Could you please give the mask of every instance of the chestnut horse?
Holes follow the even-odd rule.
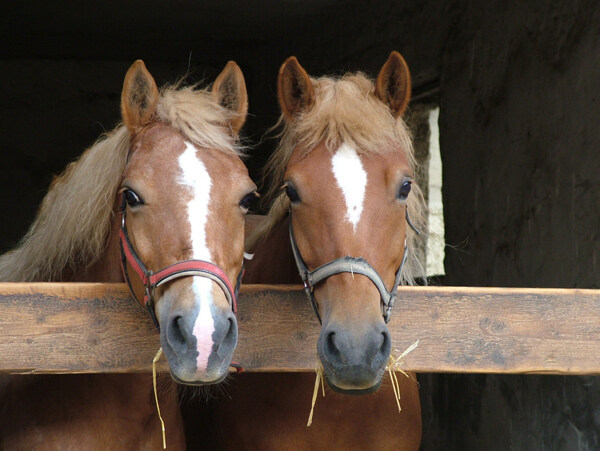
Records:
[[[308,296],[322,325],[317,351],[328,384],[334,391],[317,401],[312,427],[306,427],[315,375],[302,373],[239,376],[239,382],[227,388],[232,400],[215,403],[215,417],[226,424],[225,448],[286,449],[375,449],[414,450],[419,448],[421,433],[420,403],[416,378],[399,375],[402,411],[398,412],[391,385],[388,381],[379,388],[393,346],[387,324],[398,281],[410,285],[421,271],[415,251],[422,244],[412,227],[423,228],[425,209],[422,196],[413,179],[415,163],[410,137],[402,117],[410,98],[410,77],[407,65],[399,53],[393,51],[374,83],[360,72],[338,78],[310,78],[294,57],[289,58],[280,69],[278,83],[279,102],[283,113],[279,124],[283,126],[279,144],[267,167],[272,185],[267,195],[275,199],[266,221],[258,221],[247,242],[256,255],[247,267],[245,283],[299,283],[298,270],[303,273]],[[395,343],[400,353],[412,343]],[[241,415],[246,408],[252,415]]]
[[[235,62],[229,62],[209,90],[171,86],[160,91],[142,61],[136,61],[126,74],[121,99],[123,124],[97,141],[53,183],[30,230],[17,248],[0,257],[0,281],[52,281],[129,282],[133,296],[148,306],[159,327],[161,344],[169,363],[173,379],[184,384],[210,384],[219,382],[226,376],[237,341],[234,286],[242,267],[245,215],[256,188],[242,162],[238,134],[246,118],[247,96],[243,74]],[[154,400],[151,374],[99,374],[85,375],[5,376],[0,397],[0,449],[162,449],[161,429]],[[167,444],[172,450],[186,447],[176,385],[170,378],[163,378],[159,391],[160,407],[166,424]]]

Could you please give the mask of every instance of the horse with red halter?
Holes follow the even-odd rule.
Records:
[[[160,329],[160,342],[170,365],[172,378],[183,384],[198,385],[218,383],[226,376],[237,341],[236,297],[243,261],[245,215],[256,188],[240,158],[242,150],[237,136],[247,116],[247,94],[242,72],[234,62],[229,62],[209,90],[172,86],[160,90],[142,61],[136,61],[126,74],[121,98],[122,124],[101,138],[53,182],[32,226],[17,248],[0,257],[0,281],[51,281],[128,282],[134,297],[147,306]],[[161,427],[154,402],[151,374],[98,374],[86,375],[5,376],[0,390],[0,449],[162,449]],[[165,377],[159,388],[160,408],[166,424],[167,445],[175,450],[186,447],[176,383]]]
[[[217,418],[226,422],[227,436],[236,438],[225,445],[261,449],[376,449],[413,450],[419,448],[421,433],[420,405],[416,377],[399,376],[402,411],[398,412],[391,384],[382,380],[393,345],[387,325],[399,283],[412,284],[421,271],[416,249],[421,245],[416,229],[424,227],[424,204],[422,195],[413,179],[415,163],[410,136],[402,117],[410,98],[410,77],[408,67],[399,53],[393,51],[374,82],[361,73],[351,74],[338,78],[310,78],[294,57],[287,59],[279,71],[278,96],[282,112],[280,141],[267,166],[272,186],[266,196],[274,200],[267,219],[255,222],[247,244],[256,253],[246,272],[245,283],[298,283],[300,273],[308,297],[322,326],[316,353],[331,391],[317,402],[312,426],[307,429],[306,424],[315,375],[302,373],[240,376],[239,383],[229,386],[231,401],[221,401],[215,405]],[[412,343],[395,343],[401,352]],[[247,408],[253,415],[240,415]]]

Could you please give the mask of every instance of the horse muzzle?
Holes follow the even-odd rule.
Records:
[[[317,347],[320,360],[328,383],[334,390],[346,393],[362,394],[373,392],[379,387],[391,350],[391,336],[386,324],[382,321],[378,321],[368,329],[354,330],[346,325],[333,323],[323,324]]]
[[[169,362],[172,376],[177,382],[190,385],[196,385],[215,384],[220,382],[227,376],[238,338],[238,328],[235,316],[230,309],[224,309],[211,305],[208,312],[200,312],[196,315],[190,315],[180,311],[175,311],[169,315],[161,329],[161,343]]]

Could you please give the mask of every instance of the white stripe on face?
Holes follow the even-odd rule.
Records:
[[[192,197],[187,206],[188,219],[191,231],[192,258],[207,261],[212,261],[212,257],[207,245],[206,232],[206,226],[209,213],[210,194],[212,182],[209,174],[204,164],[197,156],[197,148],[190,143],[186,143],[186,149],[179,158],[179,165],[182,174],[178,182],[192,189]],[[194,276],[192,284],[196,300],[200,300],[199,312],[195,322],[193,333],[197,340],[197,368],[198,372],[206,370],[213,343],[212,336],[215,328],[211,310],[211,306],[213,302],[212,292],[213,284],[210,279]]]
[[[355,232],[361,217],[367,182],[367,174],[355,149],[345,144],[343,144],[332,157],[332,170],[338,185],[341,189],[346,203],[347,211],[346,218],[353,226]]]

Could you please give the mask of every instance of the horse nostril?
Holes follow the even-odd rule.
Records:
[[[390,334],[388,330],[384,330],[381,334],[381,343],[377,349],[377,351],[373,357],[371,364],[372,369],[378,368],[386,364],[390,354],[391,350],[391,339]]]
[[[186,331],[186,326],[184,318],[181,316],[176,316],[171,319],[168,325],[167,332],[167,338],[168,342],[175,353],[180,354],[185,353],[187,350],[189,342],[189,335]]]
[[[218,346],[217,353],[222,359],[230,358],[237,344],[237,323],[235,318],[232,314],[231,316],[227,318],[227,329],[224,333],[222,340]]]
[[[335,332],[328,332],[325,343],[325,351],[330,361],[338,363],[341,363],[341,356],[340,351],[335,341]]]
[[[236,331],[236,326],[234,318],[230,317],[229,319],[228,317],[228,322],[229,326],[227,331],[226,333],[225,340],[230,340],[232,337],[232,333],[233,335]]]
[[[386,346],[389,340],[388,335],[386,332],[382,332],[382,337],[380,349],[384,349]]]

